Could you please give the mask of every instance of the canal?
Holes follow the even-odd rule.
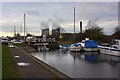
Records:
[[[62,49],[53,51],[39,52],[35,52],[30,54],[37,58],[48,64],[61,72],[62,72],[67,75],[71,77],[72,78],[118,78],[118,69],[119,71],[118,66],[120,61],[119,57],[112,56],[101,54],[100,54],[97,52],[70,52],[69,50],[65,50]]]

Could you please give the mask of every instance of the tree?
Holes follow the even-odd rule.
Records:
[[[16,34],[14,34],[15,39],[16,39],[20,40],[21,39],[21,35],[18,33]]]
[[[32,34],[28,33],[26,37],[30,36],[34,36]]]
[[[118,26],[113,30],[115,30],[112,36],[114,38],[120,39],[120,26]]]
[[[85,32],[81,33],[79,33],[79,35],[77,37],[77,41],[79,38],[80,41],[86,38],[90,38],[91,40],[100,41],[105,37],[104,33],[103,32],[103,28],[96,27],[92,28],[85,30]]]

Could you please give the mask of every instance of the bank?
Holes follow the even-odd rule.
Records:
[[[2,45],[2,78],[21,78],[21,75],[20,75],[16,64],[12,55],[11,54],[10,49],[9,51],[8,45]]]
[[[60,79],[67,78],[71,79],[71,78],[64,74],[53,68],[47,64],[37,59],[31,55],[27,52],[26,53],[25,49],[24,49],[19,46],[17,46],[13,48],[8,49],[10,48],[6,45],[2,45],[4,46],[3,48],[3,52],[1,53],[6,54],[6,53],[10,55],[7,55],[12,58],[9,59],[6,55],[2,55],[4,56],[3,59],[4,59],[3,62],[4,60],[3,65],[4,69],[3,70],[3,78],[55,78]],[[30,63],[30,66],[25,67],[21,67],[17,65],[15,65],[21,61],[23,62],[27,62]],[[5,59],[6,60],[7,60],[11,62],[11,61],[14,63],[6,63]],[[15,67],[14,69],[9,67],[8,65],[14,66]],[[16,58],[13,56],[17,56],[15,55],[20,56],[20,58]],[[11,73],[12,73],[13,76],[8,76],[11,75]],[[12,70],[13,71],[15,72],[13,73],[12,72]],[[8,72],[7,74],[5,73]],[[10,69],[11,71],[9,71]]]

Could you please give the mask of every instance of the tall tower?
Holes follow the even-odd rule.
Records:
[[[80,33],[82,33],[82,21],[80,21]]]
[[[16,36],[16,26],[14,26],[14,36]]]
[[[16,26],[14,26],[14,34],[16,34]]]
[[[25,13],[24,16],[24,40],[26,43],[25,36]]]
[[[75,40],[75,6],[74,8],[74,42]]]

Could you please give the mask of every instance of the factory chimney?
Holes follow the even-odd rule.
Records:
[[[82,21],[80,21],[80,33],[82,33]]]

